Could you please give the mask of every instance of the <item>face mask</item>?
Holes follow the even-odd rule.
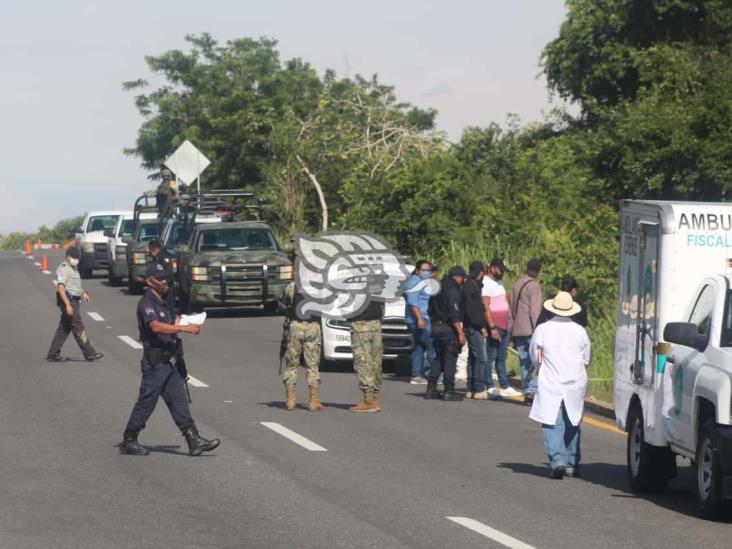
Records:
[[[496,281],[497,279],[497,281],[502,279],[504,275],[502,272],[498,271],[493,271],[493,276]]]
[[[422,279],[426,279],[431,277],[432,275],[431,271],[420,271],[419,273],[419,277]]]
[[[167,281],[156,281],[150,284],[152,288],[160,294],[162,295],[167,293],[168,292],[170,288],[167,282]]]
[[[69,260],[68,261],[71,266],[75,267],[79,265],[79,261],[81,261],[77,258],[69,258]]]

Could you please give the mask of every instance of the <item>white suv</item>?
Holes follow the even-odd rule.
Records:
[[[109,265],[107,254],[107,238],[113,235],[116,224],[121,216],[127,216],[132,217],[132,211],[110,210],[106,211],[94,211],[87,213],[80,229],[75,236],[75,243],[81,254],[79,269],[80,275],[84,278],[90,277],[95,269],[107,269]]]

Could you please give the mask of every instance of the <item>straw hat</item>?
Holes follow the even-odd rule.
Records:
[[[580,305],[574,302],[570,293],[561,291],[552,299],[546,300],[544,303],[544,308],[556,315],[565,317],[572,316],[578,313],[582,310]]]

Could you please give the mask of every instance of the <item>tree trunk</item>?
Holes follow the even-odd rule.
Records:
[[[318,195],[322,211],[322,225],[321,229],[323,232],[327,231],[328,225],[328,210],[324,195],[320,184],[315,176],[308,168],[299,155],[295,155],[303,170],[315,188]]]

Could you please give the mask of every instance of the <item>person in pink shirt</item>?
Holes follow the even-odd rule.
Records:
[[[496,397],[515,397],[522,394],[509,386],[506,371],[506,361],[510,337],[509,332],[509,313],[510,309],[506,291],[503,284],[503,277],[507,269],[502,258],[494,258],[491,262],[484,277],[481,296],[484,305],[486,320],[489,327],[489,336],[486,340],[487,361],[486,376],[486,385],[489,395]],[[494,364],[500,388],[495,388],[493,380],[493,370]]]

